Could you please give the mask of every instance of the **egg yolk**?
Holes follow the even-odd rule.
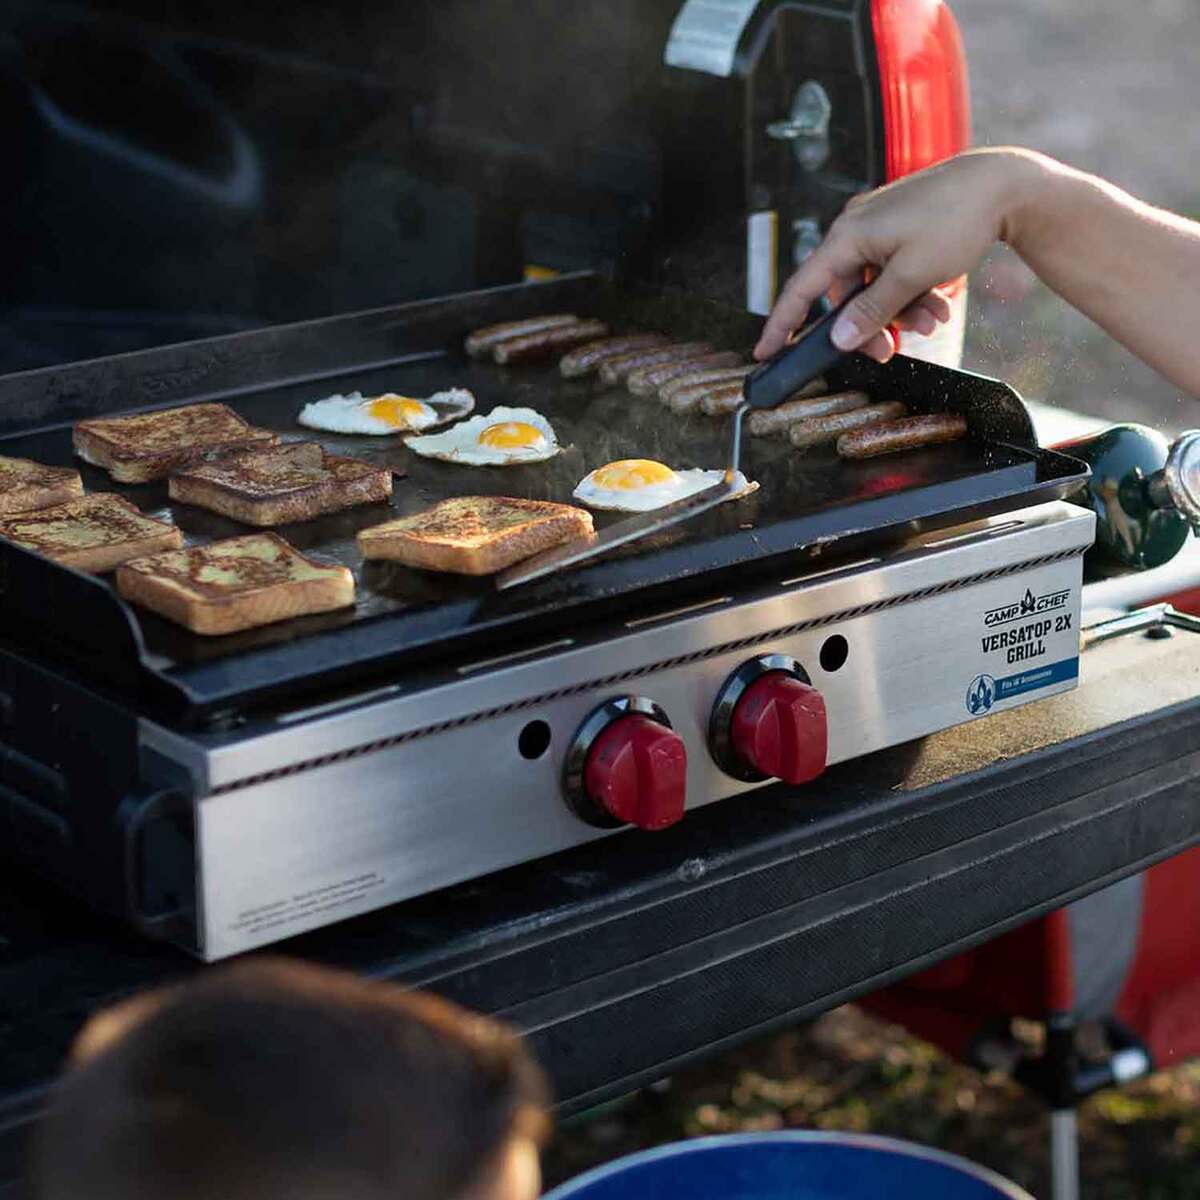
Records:
[[[597,469],[593,475],[593,480],[599,487],[621,491],[631,491],[658,484],[668,483],[675,479],[675,472],[665,465],[654,460],[632,459],[616,461]]]
[[[363,407],[368,415],[396,428],[408,427],[414,420],[418,419],[427,412],[428,406],[418,400],[389,393],[375,398],[367,402]]]
[[[482,430],[478,437],[479,444],[495,448],[529,448],[544,445],[546,438],[540,429],[526,422],[510,421],[491,425]]]

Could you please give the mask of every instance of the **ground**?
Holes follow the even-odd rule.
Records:
[[[699,1066],[608,1111],[587,1116],[561,1130],[546,1159],[551,1182],[635,1149],[699,1134],[753,1129],[814,1128],[870,1131],[908,1138],[965,1154],[1045,1196],[1047,1190],[1047,1134],[1044,1110],[1012,1083],[960,1067],[930,1047],[850,1007],[828,1014],[812,1026],[758,1041]],[[1200,139],[1189,101],[1198,93],[1195,58],[1200,32],[1200,11],[1193,0],[956,0],[971,69],[976,138],[980,144],[1026,144],[1108,177],[1145,199],[1190,215],[1200,215],[1200,182],[1192,155]],[[1140,420],[1170,432],[1200,423],[1195,400],[1184,397],[1039,285],[1014,257],[1003,252],[993,256],[975,276],[966,366],[1009,380],[1025,395],[1116,420]],[[1200,1066],[1167,1071],[1130,1087],[1101,1094],[1085,1105],[1081,1118],[1085,1194],[1092,1200],[1182,1200],[1200,1195]]]
[[[605,1111],[586,1115],[560,1130],[546,1159],[547,1181],[556,1182],[602,1162],[645,1147],[698,1135],[752,1130],[813,1129],[867,1132],[903,1138],[957,1153],[1000,1172],[1039,1196],[1048,1196],[1048,1127],[1043,1106],[1001,1075],[986,1076],[958,1064],[902,1031],[849,1006],[825,1015],[812,1026],[750,1043]],[[1200,1196],[1200,1064],[1161,1073],[1122,1090],[1102,1093],[1085,1104],[1080,1117],[1083,1194],[1090,1200],[1190,1200]]]

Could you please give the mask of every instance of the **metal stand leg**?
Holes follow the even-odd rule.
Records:
[[[1079,1200],[1078,1142],[1077,1137],[1077,1111],[1072,1108],[1051,1111],[1051,1148],[1052,1194],[1053,1200]]]

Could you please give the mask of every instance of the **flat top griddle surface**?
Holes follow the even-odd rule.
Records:
[[[250,680],[236,661],[266,651],[254,677],[261,688],[295,672],[318,671],[378,655],[400,655],[485,631],[504,649],[506,627],[543,632],[589,603],[782,556],[779,566],[796,566],[837,541],[910,528],[924,520],[1034,493],[1048,485],[1044,451],[974,436],[966,441],[860,462],[844,462],[828,447],[799,452],[783,439],[746,439],[742,470],[761,485],[759,492],[589,566],[498,595],[491,581],[415,571],[393,564],[363,562],[354,543],[357,530],[423,509],[441,498],[472,494],[497,494],[572,502],[571,491],[588,471],[618,458],[654,458],[676,468],[723,466],[727,450],[730,419],[674,415],[657,402],[593,380],[563,380],[554,365],[505,367],[467,360],[457,349],[465,324],[450,348],[393,366],[349,371],[320,381],[265,387],[225,400],[253,424],[272,429],[290,440],[318,440],[327,450],[387,465],[397,473],[392,501],[277,529],[290,543],[319,559],[348,565],[356,577],[357,601],[352,608],[220,638],[198,637],[143,610],[136,611],[152,670],[185,678],[193,692],[235,689]],[[348,436],[307,431],[295,422],[302,405],[336,392],[396,393],[420,397],[453,385],[472,390],[478,415],[500,406],[533,408],[551,421],[563,450],[548,462],[511,467],[468,467],[419,458],[397,437]],[[919,408],[941,408],[952,402],[945,376],[1010,393],[1004,386],[917,363],[894,371],[857,359],[830,382],[837,386],[863,385],[876,399],[903,398]],[[122,494],[146,512],[174,520],[191,545],[244,533],[248,527],[201,509],[169,501],[165,482],[138,486],[116,485],[104,471],[82,465],[85,489]],[[68,424],[0,438],[0,452],[63,466],[74,462]],[[727,338],[713,337],[720,348],[744,349]],[[627,329],[655,328],[644,320],[624,322]],[[621,514],[597,514],[598,528]],[[685,333],[660,323],[665,333]]]

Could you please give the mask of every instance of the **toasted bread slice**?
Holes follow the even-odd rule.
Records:
[[[491,574],[562,542],[591,535],[593,528],[591,515],[579,508],[550,502],[491,496],[446,499],[424,512],[360,531],[356,537],[364,558],[392,560],[423,569],[471,575]]]
[[[40,509],[64,503],[82,496],[83,488],[79,472],[73,469],[47,466],[27,459],[0,456],[0,516]]]
[[[202,635],[228,634],[305,615],[329,611],[351,605],[356,597],[353,574],[344,566],[328,566],[312,561],[273,533],[255,533],[202,546],[145,557],[124,564],[117,572],[116,583],[120,595]]]
[[[310,520],[320,515],[360,505],[385,501],[392,493],[392,471],[354,459],[327,454],[317,442],[302,442],[238,452],[213,462],[198,464],[171,476],[168,487],[172,499],[211,510],[257,527]]]
[[[0,537],[75,569],[99,573],[111,570],[126,560],[182,545],[182,532],[167,522],[144,516],[132,503],[111,494],[93,494],[57,506],[11,516],[0,521]]]
[[[244,448],[278,442],[278,435],[252,426],[224,404],[211,403],[118,417],[89,419],[76,424],[73,435],[74,451],[87,462],[107,469],[115,480],[126,483],[141,483],[161,478],[186,465]]]

